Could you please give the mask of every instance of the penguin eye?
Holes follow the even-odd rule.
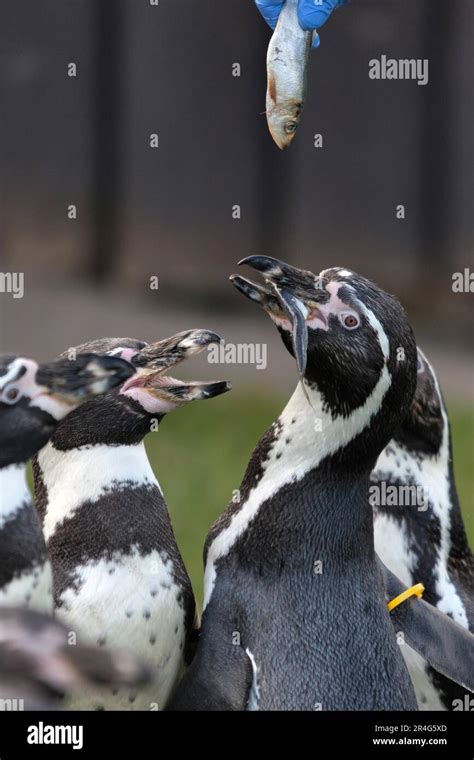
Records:
[[[343,326],[348,330],[352,330],[358,327],[360,323],[359,317],[355,313],[351,312],[340,312],[339,318]]]
[[[18,398],[20,393],[18,388],[14,386],[11,386],[4,391],[3,401],[8,404],[14,404]]]

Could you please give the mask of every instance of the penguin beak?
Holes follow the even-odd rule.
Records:
[[[122,359],[89,353],[80,355],[75,360],[63,359],[39,365],[34,361],[26,359],[18,360],[18,371],[15,377],[11,379],[2,391],[2,400],[5,395],[5,403],[14,403],[23,395],[27,395],[35,406],[39,399],[50,398],[66,409],[74,408],[85,401],[97,395],[105,393],[124,382],[135,373],[135,367]]]
[[[132,357],[131,361],[137,369],[137,374],[125,383],[120,392],[138,398],[137,393],[145,391],[155,399],[161,406],[162,411],[166,412],[191,401],[207,399],[223,394],[231,389],[231,384],[226,381],[181,381],[164,373],[193,355],[201,353],[210,345],[222,342],[220,336],[210,330],[195,329],[179,333],[147,346]]]
[[[232,275],[230,279],[235,287],[248,298],[260,304],[280,329],[291,331],[293,353],[295,357],[300,377],[304,377],[306,369],[308,341],[307,321],[318,311],[318,303],[327,299],[327,293],[320,286],[320,280],[312,272],[299,269],[277,259],[266,256],[251,256],[241,260],[238,265],[247,265],[264,274],[265,287],[238,275]]]

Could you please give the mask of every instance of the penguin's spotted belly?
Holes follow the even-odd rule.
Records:
[[[45,561],[29,567],[22,572],[14,576],[10,581],[0,588],[0,606],[17,606],[38,611],[51,612],[52,606],[52,581],[51,568],[48,561]]]
[[[105,557],[76,567],[73,576],[73,584],[61,593],[57,614],[73,630],[77,630],[99,645],[121,648],[138,653],[153,672],[153,684],[136,692],[121,690],[96,697],[89,695],[70,703],[71,709],[90,709],[94,707],[104,709],[128,709],[151,710],[162,709],[183,666],[183,654],[185,643],[185,614],[181,589],[174,579],[172,561],[163,552],[153,551],[143,556],[137,548],[128,553],[117,552],[110,558]],[[113,608],[113,619],[109,612]],[[82,625],[87,618],[87,626]]]
[[[190,582],[178,550],[161,490],[148,461],[143,443],[127,446],[96,445],[61,451],[51,441],[39,454],[35,469],[39,510],[43,514],[48,550],[52,563],[55,613],[73,634],[100,646],[129,651],[149,667],[154,677],[153,683],[133,693],[122,690],[115,693],[83,693],[69,705],[74,709],[162,710],[183,671],[188,636],[194,620],[195,604]],[[81,486],[70,491],[71,482]]]

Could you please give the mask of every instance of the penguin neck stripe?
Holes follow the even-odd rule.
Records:
[[[159,486],[148,459],[143,442],[133,445],[108,446],[100,444],[63,451],[57,450],[50,441],[38,455],[38,462],[42,475],[45,491],[48,495],[43,526],[46,541],[53,535],[58,524],[71,517],[86,502],[95,502],[112,490],[124,490],[128,488],[149,485]]]
[[[391,384],[391,377],[385,364],[379,380],[364,404],[352,411],[351,415],[333,417],[330,411],[326,412],[320,392],[310,389],[311,407],[303,389],[300,383],[278,420],[280,431],[271,447],[268,458],[263,464],[263,475],[239,510],[233,514],[229,524],[219,532],[209,546],[205,574],[204,607],[208,604],[215,584],[217,561],[228,553],[241,535],[246,532],[261,506],[289,483],[297,484],[309,471],[316,469],[324,459],[343,449],[370,425],[372,417],[376,415]]]
[[[390,354],[390,347],[388,338],[382,325],[375,315],[372,310],[367,307],[363,302],[354,295],[354,301],[366,317],[369,323],[376,333],[385,361],[388,361]],[[354,289],[350,286],[348,286],[351,291],[355,293]]]

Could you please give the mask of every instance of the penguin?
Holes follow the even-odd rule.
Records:
[[[135,339],[102,339],[77,347],[75,352],[95,351],[121,357],[131,362],[138,372],[119,389],[83,405],[62,422],[34,462],[35,497],[52,566],[55,614],[71,630],[83,631],[90,642],[102,646],[126,647],[150,666],[155,676],[153,684],[141,690],[115,690],[99,701],[87,692],[69,705],[75,709],[159,710],[164,707],[192,654],[197,625],[196,608],[192,587],[176,542],[163,494],[149,462],[144,445],[145,434],[156,430],[167,413],[196,399],[212,398],[230,390],[228,382],[182,382],[164,374],[173,366],[221,340],[212,331],[195,329],[184,332],[149,345]]]
[[[107,685],[117,687],[125,685],[136,687],[148,682],[150,678],[149,670],[134,657],[126,652],[110,651],[76,641],[72,645],[70,633],[61,623],[48,616],[33,610],[4,606],[0,610],[0,710],[53,710],[59,708],[63,694],[83,690],[85,684],[98,689]]]
[[[132,366],[122,360],[86,355],[77,360],[66,360],[40,365],[32,359],[10,355],[2,355],[0,362],[0,605],[16,605],[52,613],[52,579],[40,523],[32,502],[26,479],[26,463],[34,453],[44,446],[60,420],[83,401],[128,379],[134,372]]]
[[[462,517],[454,477],[449,419],[435,372],[423,352],[418,348],[416,391],[409,413],[392,440],[380,455],[371,476],[373,487],[371,498],[374,514],[375,548],[381,560],[407,586],[421,581],[425,588],[424,599],[472,632],[474,624],[474,559],[470,550]],[[402,647],[412,679],[420,709],[431,710],[454,709],[463,704],[466,691],[456,683],[439,674],[418,654],[408,647]],[[389,500],[387,493],[396,493],[396,499]],[[386,499],[379,498],[383,492]]]
[[[416,346],[412,329],[399,302],[366,278],[340,268],[327,269],[317,276],[266,256],[252,256],[242,261],[265,275],[264,286],[235,275],[230,279],[243,294],[261,305],[276,324],[287,348],[295,357],[301,379],[290,401],[254,449],[237,498],[210,529],[205,546],[204,608],[198,650],[169,707],[174,710],[415,710],[418,704],[387,608],[382,575],[374,549],[373,518],[368,498],[371,470],[412,402],[416,381]]]

